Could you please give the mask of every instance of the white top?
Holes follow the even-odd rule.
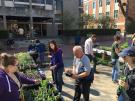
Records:
[[[19,28],[18,33],[20,34],[18,35],[23,35],[24,33],[24,29],[23,28]]]
[[[85,42],[85,54],[91,54],[92,56],[93,52],[93,43],[91,38],[88,38]]]

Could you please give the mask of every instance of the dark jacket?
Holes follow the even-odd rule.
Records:
[[[29,45],[28,50],[29,51],[36,51],[36,45],[31,45],[33,44]]]
[[[13,79],[9,77],[8,74],[1,69],[0,70],[0,101],[19,101],[19,88],[17,84],[12,80]],[[20,82],[20,84],[34,84],[34,80],[29,79],[25,76],[21,74],[17,73],[15,73],[16,76]]]
[[[45,44],[41,43],[40,43],[36,45],[36,50],[40,55],[40,53],[44,53],[46,51],[46,47]]]
[[[135,101],[135,69],[131,70],[130,70],[127,68],[126,67],[125,73],[127,77],[127,81],[129,86],[129,90],[128,88],[127,93],[128,94],[130,99],[132,100],[130,101]]]
[[[52,55],[51,59],[51,63],[52,67],[54,65],[56,65],[56,69],[58,69],[62,67],[63,69],[64,65],[62,55],[62,50],[59,48],[56,53],[51,53],[51,57]]]

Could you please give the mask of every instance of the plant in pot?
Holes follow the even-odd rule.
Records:
[[[19,70],[21,71],[25,71],[27,69],[33,69],[31,68],[35,66],[35,65],[33,60],[27,52],[21,52],[14,55],[18,58],[18,60],[20,65],[19,66]]]

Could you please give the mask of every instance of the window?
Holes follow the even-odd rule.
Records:
[[[110,16],[110,12],[106,12],[106,16]]]
[[[116,3],[119,1],[115,0],[115,4]]]
[[[102,7],[102,0],[99,0],[99,7]]]
[[[99,18],[103,17],[102,16],[102,13],[99,13]]]
[[[106,5],[110,5],[110,0],[106,0]]]
[[[114,10],[114,18],[118,18],[118,10]]]
[[[118,28],[118,27],[115,23],[114,28]]]
[[[96,2],[93,2],[93,9],[97,8],[96,7]]]
[[[96,18],[96,14],[91,15],[94,17],[92,18]]]
[[[89,10],[89,5],[87,3],[85,6],[85,13],[88,14]]]

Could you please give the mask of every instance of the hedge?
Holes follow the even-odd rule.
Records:
[[[86,36],[92,33],[98,35],[98,36],[103,35],[115,35],[117,31],[120,31],[120,29],[78,29],[74,30],[64,30],[62,35],[65,36],[74,36],[78,34],[82,36]]]
[[[9,37],[9,34],[7,30],[0,30],[0,39],[5,39]]]

